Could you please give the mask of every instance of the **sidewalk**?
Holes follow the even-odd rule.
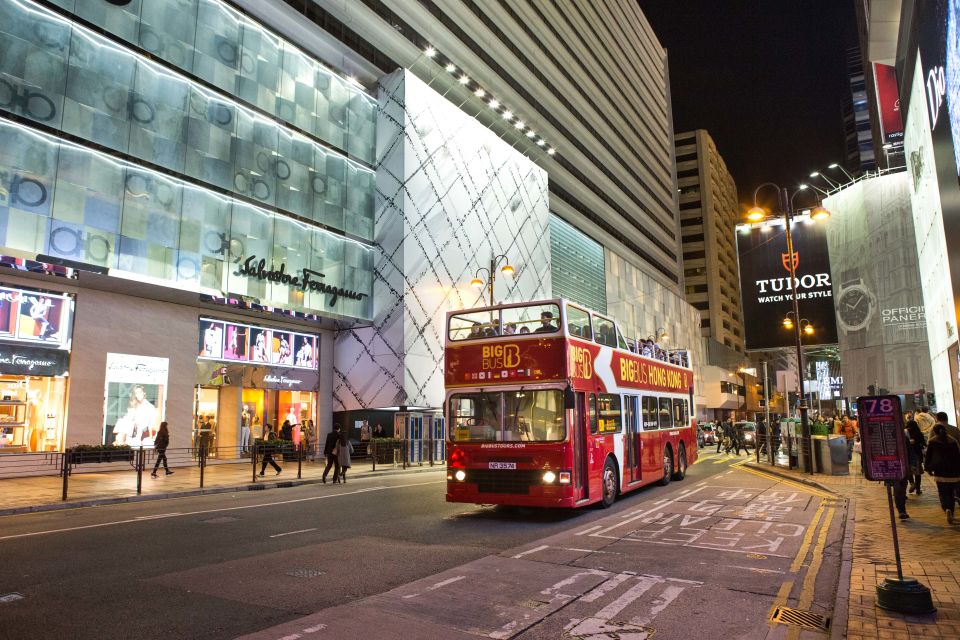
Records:
[[[74,508],[108,504],[238,491],[255,490],[319,483],[326,461],[318,459],[314,461],[303,460],[301,479],[297,478],[297,461],[280,462],[282,473],[276,474],[269,466],[265,475],[253,481],[253,469],[251,463],[207,464],[204,474],[204,488],[200,489],[200,470],[196,464],[172,467],[173,475],[164,475],[162,469],[158,478],[151,477],[149,468],[142,473],[142,493],[137,495],[137,475],[132,466],[123,469],[100,472],[76,472],[69,477],[68,501],[61,501],[63,480],[61,476],[42,476],[0,479],[0,516],[21,513]],[[377,464],[377,471],[372,471],[370,460],[356,460],[347,475],[348,481],[353,478],[446,469],[443,463],[416,465],[404,469],[400,466]],[[332,480],[332,470],[327,481]]]
[[[908,495],[907,508],[911,519],[897,522],[904,576],[915,577],[931,590],[937,613],[923,616],[911,616],[885,611],[876,606],[876,585],[888,577],[897,577],[886,492],[882,483],[868,481],[862,476],[859,455],[855,454],[850,476],[812,475],[751,462],[748,466],[803,482],[811,482],[852,500],[854,516],[850,585],[840,584],[839,594],[848,586],[848,614],[845,637],[849,640],[886,639],[899,640],[960,639],[960,524],[950,527],[939,505],[935,484],[930,476],[924,476],[922,496]]]

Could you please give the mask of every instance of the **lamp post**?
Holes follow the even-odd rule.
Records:
[[[839,169],[847,178],[851,183],[855,180],[843,166],[838,163],[833,163],[828,165],[828,169]]]
[[[489,306],[494,306],[494,285],[496,277],[496,270],[500,263],[504,263],[500,270],[504,275],[514,275],[515,269],[509,262],[507,255],[500,254],[491,258],[489,268],[481,267],[477,270],[474,277],[471,281],[470,285],[482,289],[485,285],[488,290],[489,300]],[[485,271],[487,275],[486,282],[480,277]]]
[[[813,473],[812,454],[812,442],[805,393],[802,344],[800,315],[797,292],[796,266],[791,227],[794,213],[793,206],[795,197],[809,187],[802,183],[791,195],[787,189],[768,181],[757,187],[754,193],[754,207],[749,210],[747,217],[750,222],[761,222],[769,217],[767,212],[757,205],[757,196],[762,188],[770,186],[777,190],[779,204],[785,224],[785,232],[787,248],[787,260],[790,276],[790,283],[794,322],[789,326],[784,322],[784,327],[794,329],[795,345],[797,356],[797,369],[800,397],[801,434],[807,450],[806,462],[806,472]],[[821,206],[817,206],[811,213],[811,218],[818,221],[829,218],[831,213]],[[808,322],[806,327],[814,328]]]

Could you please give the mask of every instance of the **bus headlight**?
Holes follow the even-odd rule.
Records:
[[[466,475],[465,471],[461,469],[462,470],[457,470],[454,475],[455,479],[459,482],[463,482],[465,480],[466,476]]]
[[[543,479],[544,483],[549,484],[553,483],[556,479],[556,474],[551,471],[546,471],[543,475]]]

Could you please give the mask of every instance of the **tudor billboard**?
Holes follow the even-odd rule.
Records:
[[[795,332],[784,327],[783,321],[793,309],[790,276],[791,257],[788,252],[783,222],[758,225],[740,225],[736,234],[738,248],[746,350],[759,350],[795,346]],[[809,322],[814,328],[813,335],[803,334],[803,345],[837,344],[837,334],[829,257],[825,227],[805,217],[796,217],[792,226],[793,252],[792,260],[795,273],[800,318]]]

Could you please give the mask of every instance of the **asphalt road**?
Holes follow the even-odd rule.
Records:
[[[343,486],[320,485],[129,504],[0,518],[0,638],[232,638],[254,633],[259,638],[457,638],[461,637],[588,638],[647,638],[655,628],[658,638],[689,637],[693,619],[699,634],[750,638],[796,630],[766,624],[772,605],[786,603],[830,615],[842,535],[842,506],[825,507],[824,495],[731,467],[727,457],[707,458],[691,468],[685,481],[641,490],[621,498],[610,510],[548,511],[518,510],[445,503],[443,472],[358,478]]]

